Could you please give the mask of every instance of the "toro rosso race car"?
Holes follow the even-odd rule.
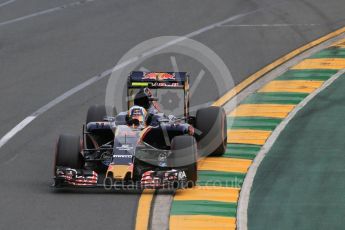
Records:
[[[139,189],[150,188],[158,189],[165,188],[182,188],[194,186],[197,180],[197,163],[200,158],[208,155],[215,156],[222,156],[226,149],[227,138],[226,125],[226,116],[223,108],[214,106],[198,109],[194,117],[189,114],[189,75],[184,72],[171,72],[167,73],[134,71],[129,75],[127,83],[128,105],[128,110],[111,116],[107,115],[107,108],[103,105],[95,105],[90,107],[88,111],[82,137],[70,135],[61,135],[58,140],[56,148],[54,170],[54,187],[87,187],[130,188]],[[174,110],[174,114],[165,114]]]

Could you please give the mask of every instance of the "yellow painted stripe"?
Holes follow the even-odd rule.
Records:
[[[248,169],[252,162],[252,160],[242,159],[231,158],[213,157],[208,157],[198,162],[198,170],[211,170],[218,171],[231,172],[246,173]]]
[[[334,47],[345,48],[345,39],[340,39],[342,40],[339,40],[331,45],[330,47]]]
[[[286,80],[288,81],[272,81],[267,84],[258,91],[261,92],[286,92],[305,93],[310,93],[321,86],[325,82],[323,81],[311,81],[291,80],[292,81]]]
[[[345,43],[342,43],[344,44],[340,44],[333,47],[344,48],[345,48]]]
[[[232,111],[229,115],[235,117],[244,117],[242,116],[249,117],[264,117],[281,118],[285,118],[288,114],[290,112],[294,109],[295,105],[286,105],[266,104],[242,104]]]
[[[187,189],[182,191],[178,190],[174,196],[174,200],[206,200],[223,202],[227,202],[236,203],[238,200],[239,192],[239,188],[218,187],[210,186],[197,186],[191,189]]]
[[[136,219],[136,223],[135,230],[147,230],[149,226],[150,212],[152,200],[154,195],[154,192],[155,191],[146,189],[143,192],[141,195],[138,206]]]
[[[215,102],[212,104],[215,106],[221,106],[231,99],[244,89],[246,88],[254,82],[259,79],[267,73],[284,63],[305,51],[311,48],[337,36],[345,32],[345,27],[342,28],[337,30],[322,37],[303,46],[287,54],[261,69],[257,72],[253,74],[239,84],[229,91]]]
[[[211,216],[205,215],[173,215],[171,216],[170,217],[170,230],[211,230],[209,229],[216,230],[223,230],[227,229],[228,230],[235,229],[236,227],[236,219],[232,217]]]
[[[267,138],[271,135],[271,131],[257,130],[245,130],[239,129],[241,130],[228,130],[227,135],[228,133],[228,138],[227,142],[229,143],[244,144],[249,144],[262,145],[266,142]]]
[[[318,59],[306,59],[295,66],[291,69],[341,69],[345,68],[345,59],[341,58],[322,58]]]

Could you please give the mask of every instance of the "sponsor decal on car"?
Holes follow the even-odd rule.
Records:
[[[137,135],[137,133],[133,131],[129,130],[118,130],[116,134],[116,136],[123,137],[136,137]]]
[[[173,82],[169,83],[165,82],[154,82],[156,83],[152,83],[152,87],[179,87],[183,86],[183,85],[177,82]]]
[[[113,155],[114,158],[132,158],[132,155]],[[133,148],[132,147],[132,149],[133,149]]]
[[[185,171],[180,171],[178,174],[178,180],[182,180],[187,178]]]
[[[176,80],[175,74],[165,73],[157,73],[151,72],[149,73],[144,73],[144,77],[141,79],[158,80],[162,81],[165,80]]]
[[[122,146],[116,147],[116,149],[121,150],[130,151],[128,150],[133,150],[133,147],[132,146],[127,144],[123,144]],[[115,155],[113,156],[117,156],[119,155]]]

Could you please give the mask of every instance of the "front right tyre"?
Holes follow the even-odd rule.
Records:
[[[221,107],[211,106],[211,107],[199,109],[196,114],[195,126],[196,130],[196,136],[198,143],[201,156],[221,156],[225,153],[227,145],[227,120],[225,110]]]
[[[169,163],[170,167],[172,167],[176,169],[180,169],[185,171],[188,183],[188,187],[192,187],[196,185],[197,179],[197,157],[198,159],[197,143],[194,137],[186,135],[184,136],[177,136],[172,139],[171,144],[171,155],[169,158]]]
[[[80,138],[81,137],[72,135],[66,134],[64,134],[59,137],[56,148],[55,161],[55,172],[53,173],[56,173],[56,167],[60,166],[61,167],[67,167],[75,169],[79,169],[83,167],[83,158],[81,154],[81,147]]]

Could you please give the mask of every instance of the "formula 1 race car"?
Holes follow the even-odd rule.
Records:
[[[171,189],[191,187],[195,185],[197,180],[197,163],[199,158],[207,155],[216,156],[222,156],[226,150],[227,136],[227,123],[224,108],[214,106],[198,109],[195,116],[189,115],[189,75],[184,72],[150,72],[134,71],[129,75],[127,83],[128,105],[128,111],[122,112],[115,115],[107,115],[107,107],[103,105],[94,105],[89,108],[86,119],[86,123],[83,128],[83,137],[68,135],[61,135],[58,140],[56,148],[54,170],[54,187],[82,187],[127,188],[140,189],[149,188],[157,189],[166,188]],[[175,115],[165,115],[167,111],[174,111]]]

